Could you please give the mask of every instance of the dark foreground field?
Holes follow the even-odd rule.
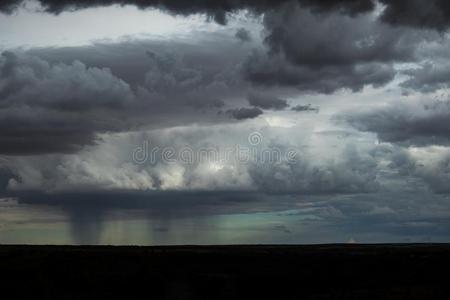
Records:
[[[0,246],[0,299],[110,299],[114,298],[131,299],[314,299],[450,299],[450,245],[322,245],[318,246],[263,246],[151,247],[99,247],[55,246]]]

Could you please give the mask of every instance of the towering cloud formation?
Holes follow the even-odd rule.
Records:
[[[109,69],[88,68],[82,63],[77,61],[69,65],[62,64],[52,65],[45,61],[35,57],[5,52],[0,59],[0,103],[2,108],[0,112],[0,148],[2,153],[17,154],[56,152],[70,152],[79,150],[81,145],[92,144],[95,132],[117,131],[122,127],[123,117],[119,112],[135,100],[128,84],[112,75]]]
[[[83,146],[95,144],[98,140],[98,134],[175,126],[216,121],[225,122],[230,119],[216,114],[224,105],[222,98],[230,97],[240,92],[235,88],[243,83],[233,83],[231,79],[235,71],[233,64],[226,66],[235,59],[231,52],[229,58],[205,68],[201,61],[210,59],[214,61],[224,47],[223,42],[211,43],[211,47],[198,58],[198,48],[180,42],[178,48],[185,53],[183,57],[175,53],[167,54],[167,45],[156,43],[119,44],[101,47],[102,55],[100,60],[89,61],[90,55],[96,56],[96,50],[89,47],[77,49],[72,57],[63,50],[59,54],[53,49],[41,49],[33,54],[19,51],[5,51],[0,58],[0,153],[12,155],[54,153],[71,153],[79,151]],[[128,65],[114,63],[117,55],[126,60]],[[77,60],[85,57],[91,66]],[[131,69],[134,65],[140,65],[141,68]],[[133,49],[132,53],[127,52],[129,48]],[[120,74],[125,80],[115,75]]]
[[[44,160],[38,156],[16,157],[10,159],[7,163],[15,176],[7,182],[9,190],[16,192],[31,190],[50,192],[89,190],[181,190],[224,191],[228,190],[251,191],[263,191],[268,193],[289,194],[313,194],[364,193],[376,191],[379,186],[376,175],[379,172],[377,162],[368,150],[355,145],[352,141],[345,141],[336,147],[329,147],[334,144],[332,138],[318,145],[311,141],[307,141],[312,132],[296,127],[286,132],[269,128],[260,128],[260,143],[247,139],[253,128],[229,126],[190,127],[159,130],[146,132],[104,136],[104,142],[94,147],[88,147],[75,155],[50,155]],[[133,161],[132,153],[136,146],[143,147],[148,155],[146,160],[139,162]],[[192,159],[181,158],[182,153],[187,154],[192,153]],[[288,153],[294,150],[295,160],[289,160]],[[163,155],[164,149],[170,149],[173,156]]]
[[[289,2],[278,10],[265,13],[264,24],[268,34],[265,41],[269,49],[268,53],[254,52],[249,58],[244,66],[247,78],[254,83],[264,85],[272,85],[293,86],[303,91],[331,93],[339,89],[346,88],[355,91],[361,90],[365,85],[381,86],[392,80],[396,72],[393,66],[393,62],[402,62],[414,60],[414,54],[418,43],[422,37],[402,28],[395,28],[379,22],[374,14],[362,14],[355,16],[349,16],[333,13],[316,14],[310,10],[306,10],[300,6]]]
[[[258,35],[238,24],[229,35],[218,29],[215,33],[196,32],[185,39],[178,35],[176,39],[94,44],[82,47],[5,51],[0,59],[0,154],[16,157],[6,163],[0,179],[12,189],[41,189],[47,191],[93,185],[97,188],[149,189],[256,189],[271,193],[355,193],[376,191],[379,162],[372,152],[363,153],[351,148],[335,150],[335,144],[316,142],[321,138],[302,136],[300,132],[326,132],[332,136],[364,135],[358,141],[373,138],[372,132],[382,141],[409,147],[436,144],[447,145],[449,137],[448,126],[448,102],[413,104],[398,103],[363,112],[345,114],[345,120],[361,133],[330,131],[327,117],[348,104],[339,93],[361,92],[362,98],[367,87],[381,88],[401,74],[400,88],[430,93],[449,86],[447,60],[442,47],[432,51],[443,52],[431,58],[425,54],[423,45],[432,40],[434,45],[440,43],[437,31],[446,29],[448,5],[442,1],[419,2],[413,0],[409,7],[397,1],[347,0],[236,1],[88,0],[40,0],[43,10],[53,14],[87,8],[111,5],[135,5],[140,8],[158,8],[173,14],[187,15],[202,13],[225,26],[228,14],[242,10],[261,16],[263,31]],[[288,140],[305,141],[299,148],[316,147],[294,164],[284,161],[248,165],[238,168],[216,164],[200,164],[188,167],[177,164],[139,167],[133,164],[128,156],[133,149],[123,154],[111,139],[134,132],[150,132],[155,146],[171,146],[169,142],[160,144],[154,132],[163,135],[168,128],[192,126],[200,131],[207,125],[228,122],[239,126],[240,131],[254,127],[260,129],[269,127],[294,128]],[[172,135],[170,140],[178,150],[184,144],[197,146],[207,131],[198,134],[188,131],[186,135]],[[9,14],[25,1],[2,1],[0,10]],[[286,148],[287,141],[279,142],[275,137],[267,147]],[[318,111],[318,104],[325,109],[325,114],[295,114],[304,111]],[[325,163],[317,157],[326,157],[328,148],[336,152]],[[322,106],[324,99],[333,99],[338,102]],[[206,145],[220,142],[211,138]],[[283,136],[278,132],[272,136]]]

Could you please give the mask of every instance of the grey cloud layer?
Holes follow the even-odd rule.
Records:
[[[418,65],[401,72],[409,78],[400,85],[408,91],[414,90],[426,93],[431,93],[441,89],[447,89],[450,85],[449,77],[450,73],[450,69],[448,49],[450,43],[447,35],[445,34],[438,37],[436,36],[427,43],[422,44],[417,54]]]
[[[99,0],[92,1],[87,0],[39,0],[47,12],[59,13],[65,10],[72,10],[116,4],[123,5],[135,5],[141,8],[155,7],[164,9],[170,12],[183,15],[198,13],[204,13],[210,16],[217,22],[222,24],[226,23],[226,14],[241,9],[248,9],[257,13],[261,13],[269,11],[287,2],[295,2],[319,12],[328,11],[336,11],[353,15],[358,13],[372,11],[376,6],[377,1],[371,0],[333,0],[321,1],[305,0],[281,1],[265,0],[261,1],[253,0],[219,0],[204,0],[195,2],[182,0]],[[435,0],[427,1],[415,0],[411,1],[391,0],[380,0],[381,3],[386,6],[381,18],[390,24],[434,28],[441,30],[447,28],[450,23],[450,6],[446,0]],[[25,0],[6,0],[0,5],[0,9],[5,12],[11,12],[23,3]]]
[[[403,87],[409,89],[417,90],[425,93],[429,92],[433,92],[437,90],[442,89],[448,88],[450,81],[450,66],[447,62],[441,63],[435,63],[429,62],[425,63],[418,68],[407,70],[403,73],[411,77],[400,85]]]
[[[416,186],[423,184],[430,190],[435,193],[450,194],[448,184],[449,180],[450,146],[450,104],[448,100],[435,100],[426,98],[422,100],[399,101],[385,107],[357,113],[353,112],[339,117],[344,119],[359,130],[375,133],[380,141],[389,143],[382,144],[378,150],[382,155],[382,159],[389,162],[389,167],[397,173],[398,178],[408,178]]]
[[[331,147],[335,140],[328,138],[326,146],[322,143],[316,146],[311,138],[312,132],[295,128],[284,130],[261,127],[257,130],[263,137],[261,144],[252,146],[248,140],[249,133],[257,129],[238,124],[227,126],[155,130],[147,133],[132,133],[104,136],[104,142],[72,155],[52,155],[43,160],[40,156],[18,157],[12,158],[5,163],[13,175],[8,182],[8,191],[13,192],[36,190],[44,192],[123,190],[194,190],[213,191],[217,190],[246,191],[259,191],[282,194],[317,194],[362,193],[376,191],[379,187],[377,177],[379,171],[377,163],[373,156],[366,148],[354,144],[351,139],[340,145]],[[137,146],[141,147],[146,140],[148,144],[148,153],[153,149],[173,149],[174,153],[181,153],[187,146],[195,154],[204,153],[205,149],[216,154],[187,162],[176,157],[170,162],[163,159],[159,151],[154,159],[148,159],[142,163],[134,162],[132,153]],[[239,153],[227,151],[236,149],[236,145],[256,152],[258,156],[245,161]],[[289,161],[285,156],[289,149],[295,149],[295,160]],[[264,157],[269,149],[276,150],[279,156]]]
[[[392,65],[394,61],[410,59],[414,50],[410,43],[416,40],[406,35],[395,36],[398,32],[374,21],[371,15],[364,14],[353,17],[323,12],[320,17],[293,4],[289,4],[267,14],[264,21],[268,32],[266,43],[267,49],[250,50],[258,45],[239,43],[233,36],[209,35],[193,44],[181,41],[119,43],[114,45],[98,44],[88,47],[53,49],[33,49],[24,54],[5,53],[2,57],[2,83],[0,87],[2,106],[0,113],[3,135],[1,152],[11,154],[73,152],[96,142],[96,135],[100,133],[183,125],[195,122],[227,121],[226,114],[217,115],[217,111],[226,111],[237,120],[257,117],[266,109],[282,110],[288,106],[286,100],[279,98],[276,93],[277,86],[291,86],[304,91],[328,93],[344,88],[356,91],[369,84],[379,86],[388,83],[396,73]],[[252,84],[256,84],[247,99],[254,108],[239,108]],[[276,90],[257,91],[260,85],[271,87]],[[80,58],[83,62],[73,62]],[[31,112],[38,111],[39,116]]]
[[[373,192],[378,190],[379,186],[377,180],[377,162],[369,155],[360,152],[355,148],[350,146],[340,151],[338,160],[332,160],[323,165],[311,163],[310,159],[318,159],[318,157],[306,155],[300,152],[295,163],[290,163],[283,161],[276,163],[255,164],[250,169],[251,178],[259,188],[265,191],[277,193],[309,193],[315,194],[356,193]]]
[[[248,95],[248,100],[249,104],[263,109],[270,109],[279,110],[284,109],[288,107],[287,101],[285,99],[281,99],[264,93],[257,93],[253,92]]]
[[[267,1],[197,2],[193,5],[187,2],[134,1],[41,1],[49,12],[115,3],[122,4],[132,3],[141,7],[162,6],[174,13],[188,14],[196,12],[207,13],[221,23],[225,23],[225,13],[247,7],[256,12],[265,12],[263,20],[265,38],[263,46],[241,29],[235,37],[216,33],[188,40],[129,42],[58,49],[32,49],[26,52],[5,52],[0,61],[0,154],[20,155],[73,153],[69,156],[56,154],[41,161],[41,156],[20,157],[6,164],[9,188],[15,190],[38,189],[46,191],[83,188],[116,189],[255,189],[271,193],[320,194],[372,192],[378,190],[378,162],[372,155],[349,148],[337,150],[332,147],[335,157],[323,163],[307,151],[295,165],[284,162],[265,164],[251,164],[241,168],[201,165],[191,166],[163,165],[141,168],[130,163],[131,149],[120,150],[104,140],[116,133],[150,130],[195,124],[199,125],[257,118],[262,114],[295,113],[279,111],[288,108],[287,93],[321,93],[330,94],[342,89],[360,91],[367,85],[379,87],[391,82],[397,73],[395,63],[421,63],[428,58],[417,51],[422,41],[436,37],[427,31],[386,25],[382,20],[394,23],[392,13],[399,7],[390,3],[380,20],[372,11],[372,1],[304,1],[284,3]],[[442,142],[449,139],[448,104],[441,103],[436,106],[395,106],[344,116],[358,130],[377,133],[380,140],[411,145]],[[406,88],[433,90],[447,85],[445,64],[432,68],[424,64],[422,68],[403,71],[410,78],[401,84]],[[177,140],[196,147],[200,136],[191,132],[188,138],[171,136],[170,142]],[[316,106],[298,105],[291,108],[295,111],[312,111]],[[11,8],[16,2],[12,1],[1,6]],[[98,142],[100,153],[92,150]],[[219,143],[211,139],[210,144]]]
[[[432,93],[449,88],[448,37],[445,32],[449,25],[450,5],[444,0],[410,1],[379,0],[385,10],[374,12],[376,2],[371,0],[283,1],[256,0],[194,1],[168,0],[40,0],[44,10],[64,19],[62,12],[113,4],[160,8],[166,12],[184,15],[201,13],[221,24],[227,24],[228,14],[244,9],[261,17],[264,29],[260,34],[239,24],[227,35],[224,27],[212,33],[198,32],[172,39],[93,44],[85,47],[45,48],[5,52],[0,59],[0,196],[17,196],[23,204],[57,205],[69,214],[77,242],[96,243],[107,209],[142,210],[146,218],[171,224],[171,218],[281,211],[277,216],[293,223],[266,225],[284,233],[283,242],[316,241],[325,233],[341,242],[357,234],[372,242],[412,238],[422,241],[429,236],[448,239],[450,211],[448,201],[450,175],[450,103],[446,100],[432,100]],[[189,146],[195,153],[212,148],[223,154],[228,146],[249,146],[248,135],[257,132],[263,136],[257,150],[296,150],[296,160],[254,161],[239,163],[215,161],[167,162],[158,155],[156,161],[139,163],[133,160],[134,151],[148,142],[148,150],[171,148],[177,153]],[[0,2],[0,11],[11,13],[24,1],[9,0]],[[331,123],[328,118],[337,112],[347,123]],[[363,89],[368,86],[382,87],[391,82],[394,92],[385,89]],[[390,102],[404,88],[410,96]],[[350,107],[370,109],[339,113]]]
[[[230,109],[225,112],[230,115],[234,118],[238,120],[250,119],[255,118],[264,113],[263,112],[262,110],[256,107],[249,108],[245,107],[242,108]]]
[[[394,25],[403,25],[424,28],[432,28],[440,30],[443,30],[448,28],[450,24],[450,5],[448,1],[442,0],[423,1],[419,0],[404,1],[398,0],[381,0],[379,1],[387,6],[382,16],[382,19]]]
[[[54,152],[69,152],[79,150],[81,145],[93,143],[93,133],[120,130],[123,121],[119,112],[133,102],[133,95],[128,84],[113,76],[110,71],[106,69],[88,68],[80,62],[75,62],[70,65],[60,64],[52,65],[38,58],[8,52],[4,52],[0,61],[0,147],[2,153],[18,154]],[[100,115],[99,111],[108,112]]]
[[[448,184],[450,177],[450,152],[448,148],[432,146],[432,147],[411,150],[401,148],[393,152],[391,167],[396,170],[402,175],[406,175],[420,179],[427,184],[432,191],[437,193],[448,194],[450,193],[450,188]]]
[[[245,74],[247,79],[257,84],[269,85],[293,86],[303,91],[329,93],[344,88],[359,92],[365,85],[381,86],[391,81],[396,73],[393,63],[415,61],[415,52],[418,45],[425,37],[420,33],[403,28],[394,28],[380,22],[374,14],[361,14],[353,17],[332,13],[324,13],[317,15],[294,4],[288,3],[277,10],[266,13],[264,17],[264,25],[267,31],[265,42],[268,47],[268,52],[254,51],[244,65]]]
[[[376,133],[380,140],[388,142],[400,143],[406,145],[428,145],[439,144],[448,145],[450,137],[450,102],[434,100],[432,101],[421,101],[409,103],[405,101],[400,101],[383,108],[373,110],[364,112],[348,114],[342,117],[356,128],[360,130]]]
[[[58,13],[62,11],[116,4],[134,4],[141,8],[156,7],[178,14],[206,13],[221,23],[225,22],[225,14],[241,9],[248,9],[256,13],[264,13],[264,24],[267,36],[265,40],[268,51],[255,50],[243,64],[243,71],[246,79],[257,85],[276,86],[292,86],[307,92],[331,93],[342,88],[358,91],[367,85],[382,86],[391,81],[397,73],[392,64],[398,62],[416,62],[421,59],[416,56],[417,45],[425,39],[425,34],[401,26],[395,27],[387,25],[383,21],[393,24],[412,26],[414,28],[434,28],[441,29],[446,27],[448,6],[445,1],[437,0],[426,2],[416,1],[406,4],[400,1],[383,0],[381,2],[385,7],[380,16],[374,13],[375,1],[367,0],[359,0],[311,1],[307,0],[291,1],[199,1],[194,3],[182,1],[150,1],[141,0],[119,1],[109,0],[87,1],[60,1],[40,0],[47,12]],[[432,71],[427,67],[420,70],[412,70],[405,73],[414,77],[403,85],[410,88],[432,89],[445,83],[441,77],[445,76],[447,67]],[[235,35],[242,41],[251,41],[248,33],[242,27]],[[21,1],[9,1],[3,5],[5,9],[20,5]],[[132,76],[137,76],[138,71],[131,71]],[[425,81],[430,81],[429,87]],[[424,87],[418,85],[425,83]]]
[[[244,8],[256,13],[262,13],[272,9],[277,8],[281,4],[290,1],[260,0],[202,0],[193,2],[184,0],[97,0],[93,1],[87,0],[64,0],[60,1],[54,0],[38,0],[47,12],[55,13],[59,13],[66,10],[73,10],[91,7],[105,6],[114,4],[125,5],[135,5],[141,8],[160,8],[173,13],[186,15],[200,13],[206,14],[220,24],[225,24],[227,21],[226,13],[231,13]],[[295,0],[297,2],[312,8],[318,12],[332,10],[353,14],[364,11],[370,10],[374,8],[374,3],[370,0],[333,0],[329,1]],[[26,1],[23,0],[6,0],[0,7],[5,12],[11,12]]]
[[[184,55],[168,52],[166,46],[157,43],[140,45],[134,43],[100,47],[91,51],[87,49],[63,49],[56,55],[52,54],[58,51],[41,49],[35,52],[4,52],[0,59],[0,152],[4,154],[29,154],[63,152],[76,152],[86,145],[91,145],[97,141],[97,135],[102,133],[135,130],[142,128],[157,128],[216,121],[225,123],[228,118],[217,115],[227,97],[234,97],[240,93],[238,88],[244,85],[237,80],[236,66],[238,62],[233,55],[220,61],[215,58],[222,53],[217,49],[223,49],[222,41],[209,45],[217,48],[203,51],[201,46],[196,46],[180,43],[178,48]],[[117,55],[132,66],[139,63],[143,66],[134,73],[126,65],[109,63],[117,59]],[[76,59],[86,53],[88,65]],[[95,59],[96,50],[103,51],[102,59]],[[237,54],[244,49],[236,49]]]

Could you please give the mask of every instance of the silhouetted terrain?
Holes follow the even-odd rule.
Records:
[[[450,245],[419,244],[415,245],[328,245],[306,246],[188,246],[166,247],[52,246],[0,246],[1,296],[11,295],[23,299],[109,299],[119,297],[123,299],[294,299],[449,299]]]

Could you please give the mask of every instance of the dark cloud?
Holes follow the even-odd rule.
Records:
[[[303,105],[299,104],[299,105],[294,106],[290,109],[293,111],[300,112],[309,112],[307,111],[319,112],[319,108],[318,107],[314,107],[310,104]]]
[[[36,204],[58,206],[71,210],[76,208],[84,207],[95,211],[101,209],[149,209],[153,211],[153,215],[167,215],[170,210],[172,214],[193,214],[198,215],[205,214],[218,214],[236,212],[241,212],[251,208],[255,202],[259,202],[261,210],[266,209],[264,203],[269,201],[271,197],[267,195],[257,192],[231,191],[222,191],[218,192],[212,191],[185,191],[181,192],[175,191],[144,191],[114,190],[116,191],[79,192],[64,192],[53,194],[42,193],[38,192],[28,193],[19,193],[15,195],[19,198],[20,203],[27,204]],[[280,200],[279,209],[289,205]],[[273,207],[268,202],[266,207]]]
[[[86,0],[38,0],[47,12],[56,13],[92,7],[105,6],[114,4],[125,5],[135,5],[142,9],[151,7],[160,8],[172,13],[186,15],[198,13],[206,14],[220,24],[225,24],[227,20],[227,14],[243,9],[247,9],[255,13],[263,13],[274,9],[287,2],[296,2],[303,6],[308,7],[318,13],[334,11],[351,15],[371,11],[375,8],[376,1],[372,0],[328,0],[324,1],[304,0],[285,0],[281,1],[269,0],[258,1],[254,0],[213,0],[190,1],[180,0]],[[450,18],[450,6],[446,0],[435,0],[427,1],[415,0],[406,2],[395,0],[380,0],[386,7],[382,15],[382,19],[390,24],[434,28],[442,30],[448,27]],[[24,0],[7,0],[2,2],[0,9],[5,12],[10,12],[19,6]]]
[[[11,13],[19,7],[24,1],[23,0],[17,1],[19,0],[7,0],[0,2],[0,11],[7,13]]]
[[[88,112],[101,107],[107,109],[122,109],[132,101],[133,95],[127,83],[112,75],[109,69],[90,68],[78,61],[74,61],[71,65],[59,64],[51,65],[46,61],[33,57],[7,52],[3,52],[1,61],[0,78],[2,85],[0,92],[1,107],[22,106],[33,108],[45,108],[56,111]]]
[[[297,5],[289,4],[278,10],[267,13],[264,17],[264,24],[269,33],[265,40],[273,53],[282,53],[291,62],[297,65],[313,66],[317,67],[335,65],[344,65],[361,63],[376,62],[404,61],[412,58],[414,49],[410,49],[411,38],[405,35],[404,29],[396,29],[378,22],[372,14],[364,14],[353,17],[331,13],[317,15]]]
[[[297,34],[291,31],[293,40],[308,40],[308,43],[294,43],[289,47],[300,48],[294,51],[305,52],[305,59],[301,61],[292,61],[282,51],[276,52],[270,50],[276,46],[272,43],[267,43],[269,54],[262,50],[254,50],[246,60],[253,43],[241,43],[237,48],[235,43],[226,42],[230,38],[220,35],[199,41],[197,46],[181,41],[120,43],[116,45],[111,45],[98,43],[90,47],[73,47],[50,49],[33,49],[32,53],[52,62],[62,61],[69,63],[82,57],[82,62],[89,66],[110,68],[113,74],[133,86],[137,84],[143,85],[146,74],[150,68],[161,67],[162,62],[158,64],[153,63],[154,59],[172,61],[167,67],[185,68],[185,74],[190,69],[201,73],[203,82],[216,80],[216,86],[234,84],[235,94],[246,84],[245,79],[256,86],[293,86],[305,91],[331,93],[337,89],[348,88],[356,91],[367,85],[382,86],[391,80],[396,73],[390,62],[377,62],[370,59],[371,55],[382,51],[382,46],[377,47],[357,61],[351,62],[352,56],[357,57],[357,48],[351,46],[360,39],[362,44],[372,34],[361,32],[352,38],[352,27],[362,27],[351,24],[352,18],[345,19],[344,26],[339,23],[343,16],[327,16],[323,22],[307,11],[294,7],[295,13],[286,20],[304,19],[305,27],[318,28],[323,27],[319,33],[315,34],[300,28]],[[329,26],[331,31],[345,27],[334,35],[348,36],[339,51],[332,51],[339,40],[333,41],[329,40],[327,25],[321,25],[329,19],[335,20]],[[211,93],[210,100],[215,102],[217,95],[229,95],[231,90]],[[368,28],[372,21],[367,16],[364,28]],[[193,95],[191,101],[197,101],[206,98]],[[345,54],[347,48],[353,49],[353,53]],[[414,47],[410,47],[405,53],[413,52]],[[276,36],[270,29],[269,36]],[[279,22],[285,21],[280,15]],[[180,56],[184,65],[180,66]],[[236,69],[238,65],[242,66],[240,70]],[[330,61],[335,56],[337,61]],[[222,68],[223,72],[218,71]]]
[[[448,37],[446,35],[431,31],[417,30],[415,31],[423,33],[423,40],[416,45],[414,65],[404,66],[398,72],[408,78],[399,84],[399,86],[404,88],[405,93],[416,91],[424,93],[430,93],[440,89],[444,89],[448,87],[450,82],[449,79],[450,69],[448,47],[450,46]]]
[[[213,0],[189,1],[179,0],[84,0],[38,0],[47,12],[58,13],[92,7],[107,6],[115,4],[122,5],[134,5],[142,9],[149,8],[159,8],[175,14],[186,15],[200,13],[205,14],[218,23],[224,25],[227,21],[227,14],[239,10],[246,9],[258,14],[265,13],[277,8],[286,3],[296,3],[309,8],[316,13],[320,13],[333,11],[353,16],[359,13],[373,11],[377,1],[373,0],[328,0],[324,1],[304,0],[284,0],[280,1],[270,0]],[[406,2],[395,0],[379,0],[385,7],[381,17],[383,21],[395,25],[401,25],[442,30],[448,28],[450,21],[450,6],[446,0],[434,0],[428,1],[414,0]],[[26,1],[24,0],[5,0],[0,5],[0,11],[10,13]]]
[[[374,63],[338,66],[325,66],[318,68],[308,66],[294,65],[287,61],[282,56],[276,55],[267,55],[256,52],[253,53],[244,64],[243,69],[246,79],[252,82],[257,86],[270,86],[295,87],[304,92],[316,92],[330,94],[338,90],[347,88],[353,91],[359,91],[366,85],[371,85],[378,87],[385,85],[394,78],[396,72],[391,64],[384,64]]]
[[[297,118],[291,128],[268,125],[264,120],[234,124],[235,120],[258,118],[264,110],[288,109],[288,102],[281,95],[298,96],[298,92],[332,93],[341,89],[359,91],[368,85],[379,87],[391,81],[398,72],[410,77],[400,86],[422,92],[432,92],[449,86],[449,69],[446,44],[431,50],[438,40],[425,27],[444,31],[448,26],[449,4],[440,0],[407,2],[380,0],[386,6],[380,17],[373,12],[375,1],[368,0],[284,1],[231,0],[227,1],[135,0],[41,0],[44,10],[53,13],[114,4],[160,8],[169,13],[185,15],[201,13],[221,24],[226,24],[227,14],[243,9],[262,16],[264,44],[260,46],[244,27],[229,35],[220,32],[193,34],[194,38],[159,41],[130,41],[116,44],[98,43],[86,47],[45,48],[6,52],[0,57],[0,155],[12,155],[0,163],[0,196],[18,196],[21,205],[59,206],[68,216],[74,241],[81,243],[98,244],[110,212],[116,210],[143,210],[149,220],[155,217],[170,222],[171,218],[206,216],[217,214],[267,212],[290,209],[286,214],[295,215],[295,224],[268,224],[272,231],[309,234],[312,241],[333,226],[333,234],[347,235],[351,233],[398,236],[431,234],[448,237],[448,198],[434,198],[433,193],[449,194],[450,154],[446,146],[450,145],[450,103],[446,101],[400,102],[363,112],[348,113],[341,117],[358,130],[376,134],[379,140],[388,142],[387,151],[373,145],[372,135],[361,133],[317,133],[329,125],[326,118],[307,126]],[[132,158],[133,151],[145,141],[150,141],[150,147],[182,149],[188,144],[196,153],[211,146],[249,145],[248,134],[255,131],[261,132],[262,140],[255,148],[287,150],[291,142],[298,155],[295,161],[252,161],[247,164],[222,164],[217,162],[167,163],[161,159],[151,163],[137,164]],[[0,3],[0,11],[11,13],[24,2],[8,0]],[[289,109],[296,112],[319,111],[310,104],[299,104]],[[397,71],[396,63],[412,63],[420,67]],[[358,145],[343,146],[343,139],[357,139]],[[204,126],[230,121],[232,125]],[[398,189],[401,184],[410,194]],[[157,226],[163,232],[168,226]]]
[[[427,62],[423,64],[418,68],[409,69],[402,72],[410,77],[410,78],[399,85],[402,87],[419,91],[426,93],[435,91],[439,89],[444,89],[449,87],[450,83],[450,65],[446,62],[435,61],[437,62]]]
[[[363,153],[354,147],[349,146],[342,151],[339,159],[323,166],[312,163],[307,153],[297,153],[295,161],[291,162],[287,161],[265,162],[251,165],[249,169],[250,175],[257,188],[270,193],[315,194],[361,193],[376,191],[379,187],[377,180],[377,161],[369,154]]]
[[[59,13],[63,11],[69,11],[91,7],[106,6],[115,4],[124,5],[135,5],[140,8],[159,8],[175,14],[189,15],[190,14],[202,13],[207,15],[219,24],[225,24],[227,21],[227,14],[239,10],[246,9],[256,13],[263,13],[267,11],[278,7],[282,4],[292,0],[236,0],[202,0],[193,2],[185,0],[82,0],[38,0],[47,12],[55,13]],[[372,10],[374,6],[373,0],[329,0],[325,1],[303,0],[293,0],[318,12],[334,10],[344,13],[352,14]],[[0,9],[5,12],[10,12],[26,0],[8,0],[0,5]]]
[[[0,60],[0,151],[5,154],[21,154],[55,152],[71,152],[79,150],[80,146],[93,143],[95,132],[104,132],[120,130],[124,121],[119,112],[133,101],[133,95],[128,84],[112,75],[108,69],[89,68],[77,61],[70,65],[62,64],[52,65],[45,61],[38,58],[9,52],[4,52]]]
[[[379,139],[386,142],[401,143],[408,145],[448,144],[450,136],[450,103],[447,101],[430,101],[415,103],[399,102],[383,108],[370,111],[346,115],[344,118],[353,126],[359,130],[376,133]]]
[[[83,63],[90,67],[107,68],[116,76],[122,79],[134,88],[145,85],[148,73],[160,71],[165,72],[170,79],[181,80],[183,76],[194,75],[196,81],[191,81],[187,87],[187,82],[182,83],[187,88],[194,89],[202,84],[216,84],[217,88],[224,87],[221,92],[227,95],[233,93],[233,89],[226,89],[227,85],[240,84],[240,78],[236,71],[238,65],[249,50],[246,45],[236,45],[233,38],[219,34],[202,33],[201,37],[193,44],[191,39],[163,40],[137,40],[115,43],[95,43],[91,46],[38,48],[32,49],[27,52],[52,63],[64,63],[68,64],[81,59]],[[170,74],[178,71],[184,74]],[[162,90],[162,86],[154,88]],[[224,51],[228,55],[223,55]],[[200,81],[198,75],[201,75]]]
[[[400,175],[413,177],[421,179],[433,192],[437,193],[446,194],[450,193],[450,188],[448,184],[450,177],[450,153],[447,148],[430,147],[421,149],[414,152],[401,148],[396,150],[392,155],[390,167],[399,172]]]
[[[269,85],[293,86],[303,91],[329,93],[344,88],[359,92],[365,85],[381,86],[392,80],[396,72],[393,67],[393,62],[413,61],[416,44],[422,37],[400,28],[393,28],[377,21],[373,14],[363,14],[353,17],[332,13],[325,13],[318,15],[297,5],[290,3],[277,10],[266,13],[264,17],[264,25],[267,31],[265,42],[268,48],[268,52],[254,51],[248,58],[243,67],[247,79],[259,85]]]
[[[252,40],[251,35],[249,31],[244,28],[241,28],[236,31],[235,36],[236,38],[243,42],[248,42]]]
[[[256,107],[249,108],[245,107],[242,108],[230,109],[225,112],[237,120],[252,119],[258,117],[258,116],[263,114],[262,110]]]
[[[387,0],[380,0],[381,3],[387,5],[382,15],[382,19],[387,22],[394,25],[402,25],[423,28],[432,28],[440,30],[445,30],[450,24],[450,3],[445,0],[433,0],[429,1],[413,0],[409,1]]]
[[[281,99],[264,93],[262,93],[253,92],[249,94],[247,98],[250,105],[264,109],[282,110],[288,107],[287,101],[285,99]]]
[[[409,34],[402,28],[393,28],[378,21],[373,12],[374,2],[370,0],[363,1],[349,0],[312,1],[308,0],[288,1],[199,1],[194,3],[182,1],[133,0],[127,1],[104,0],[90,1],[58,1],[40,0],[47,11],[57,13],[66,10],[73,10],[87,7],[114,4],[134,4],[141,8],[158,7],[177,14],[207,13],[221,23],[226,22],[226,13],[241,9],[247,9],[256,13],[264,13],[264,24],[267,34],[265,41],[269,53],[253,53],[243,65],[245,78],[257,85],[274,86],[294,86],[303,91],[311,92],[330,93],[343,88],[358,92],[366,85],[381,86],[392,80],[396,72],[392,66],[393,62],[412,61],[418,37]],[[112,64],[120,67],[121,71],[136,81],[146,64],[123,64],[124,60],[116,59]],[[249,40],[248,32],[241,27],[235,35],[244,42]],[[146,49],[151,53],[159,54],[152,49]],[[102,57],[97,57],[96,61],[103,61]],[[128,82],[126,77],[118,76]]]
[[[56,49],[36,49],[25,52],[4,52],[0,58],[0,154],[30,154],[62,152],[67,153],[79,151],[83,146],[96,144],[100,133],[129,131],[144,128],[161,128],[195,123],[226,122],[228,117],[218,118],[217,111],[225,105],[225,100],[239,95],[244,84],[237,73],[240,54],[244,49],[232,46],[225,40],[217,39],[195,45],[179,42],[176,47],[177,51],[168,51],[175,45],[170,43],[134,42],[118,44]],[[222,53],[225,47],[230,47],[229,55],[224,60]],[[79,57],[88,62],[79,62]]]
[[[259,190],[272,193],[287,194],[311,194],[356,193],[374,191],[377,187],[376,175],[379,171],[372,153],[365,153],[355,145],[346,143],[339,137],[326,139],[327,147],[321,142],[320,149],[309,149],[307,145],[303,146],[308,137],[304,127],[295,127],[291,129],[273,127],[253,128],[259,122],[240,123],[240,125],[230,124],[219,126],[193,126],[105,136],[102,143],[94,147],[88,147],[75,155],[58,155],[18,157],[11,158],[5,165],[13,173],[8,183],[8,191],[13,192],[36,190],[51,193],[68,191],[141,190],[169,190],[190,191],[194,190],[247,191]],[[174,155],[167,157],[161,152],[165,149],[170,149]],[[148,156],[135,158],[136,149]],[[257,129],[259,139],[249,139]],[[185,150],[192,154],[191,159],[185,156]]]

